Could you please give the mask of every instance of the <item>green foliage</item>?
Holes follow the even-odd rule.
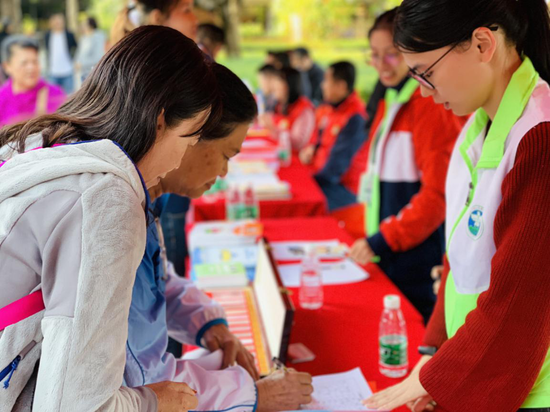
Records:
[[[117,15],[123,8],[126,3],[124,0],[90,0],[91,2],[90,6],[88,9],[88,14],[96,18],[101,29],[102,29],[108,33],[112,26],[114,22]]]
[[[278,33],[288,34],[292,31],[291,22],[293,15],[301,19],[302,31],[307,39],[318,38],[326,38],[337,30],[350,26],[354,12],[355,1],[329,0],[281,0],[274,3]]]

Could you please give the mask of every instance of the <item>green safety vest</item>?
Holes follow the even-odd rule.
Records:
[[[447,255],[451,264],[451,271],[448,276],[445,291],[445,319],[448,338],[452,338],[464,323],[468,314],[476,308],[479,295],[489,287],[491,255],[479,259],[470,252],[477,253],[484,247],[494,245],[492,233],[495,212],[500,200],[488,208],[488,197],[497,195],[488,193],[488,185],[479,181],[487,173],[496,173],[493,177],[493,187],[500,189],[502,182],[494,179],[503,178],[513,165],[515,153],[506,150],[508,145],[517,144],[528,130],[537,124],[541,113],[526,114],[526,108],[532,97],[540,77],[529,59],[525,58],[523,63],[513,76],[507,88],[494,120],[486,137],[482,144],[481,156],[475,165],[469,154],[472,146],[483,138],[490,119],[484,109],[479,109],[475,114],[467,131],[460,137],[464,139],[458,149],[458,153],[453,153],[448,175],[447,195],[448,223],[456,219],[447,240]],[[522,406],[524,408],[541,408],[550,407],[550,353],[548,353],[542,369],[532,390]],[[467,203],[458,214],[449,217],[449,213],[457,213],[458,209],[448,212],[459,199],[464,206],[464,197],[460,199],[451,192],[458,189],[448,183],[462,174],[464,163],[468,170],[472,185],[469,191]],[[514,129],[520,118],[529,120],[530,115],[534,124],[523,131]],[[485,265],[482,276],[472,278],[468,268],[475,272],[481,266]],[[457,263],[455,270],[460,266],[461,278],[453,276],[453,260]],[[465,262],[458,259],[467,255],[472,260]],[[505,169],[501,163],[506,155],[508,164]],[[462,161],[461,168],[454,168]],[[477,288],[481,289],[474,293],[470,293]],[[523,351],[527,348],[517,348]]]
[[[366,214],[365,222],[367,235],[371,236],[379,232],[380,220],[380,187],[379,168],[384,145],[389,136],[394,120],[402,106],[408,103],[419,86],[418,82],[410,78],[399,92],[392,88],[388,88],[385,95],[385,112],[384,117],[372,139],[374,139],[369,148],[369,152],[367,168],[361,179],[358,199],[360,203],[366,204],[365,212]]]

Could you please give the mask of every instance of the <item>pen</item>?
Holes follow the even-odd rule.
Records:
[[[273,357],[272,361],[274,365],[274,371],[282,370],[286,372],[288,370],[284,364],[276,357]]]

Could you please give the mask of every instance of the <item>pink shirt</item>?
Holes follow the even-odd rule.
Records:
[[[20,121],[28,120],[36,115],[37,103],[37,97],[40,90],[45,87],[48,89],[47,109],[47,113],[53,113],[64,103],[66,96],[61,88],[47,83],[42,78],[34,88],[26,92],[13,94],[12,79],[8,79],[0,89],[0,127],[10,124],[16,123]]]

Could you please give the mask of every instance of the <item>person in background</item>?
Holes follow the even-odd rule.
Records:
[[[316,107],[323,102],[323,97],[321,85],[324,78],[324,71],[319,65],[312,60],[308,49],[302,47],[294,49],[290,53],[290,59],[292,67],[304,74],[309,84],[309,92],[307,96]]]
[[[214,61],[215,61],[218,54],[224,46],[225,42],[225,33],[223,29],[213,24],[202,24],[198,26],[197,35],[197,43],[200,49]]]
[[[73,59],[75,55],[77,47],[77,43],[74,34],[66,29],[65,22],[65,17],[61,14],[55,14],[50,19],[50,29],[45,36],[45,41],[47,56],[49,81],[63,88],[66,94],[71,94],[74,90],[74,68]]]
[[[198,21],[194,11],[194,0],[136,0],[136,4],[130,7],[125,8],[118,14],[110,34],[110,44],[113,45],[135,28],[144,25],[159,25],[175,29],[189,38],[196,41],[198,25]]]
[[[289,131],[291,144],[294,151],[299,151],[310,141],[315,130],[315,110],[313,105],[307,97],[303,94],[302,87],[302,77],[298,71],[291,68],[276,70],[272,83],[273,96],[277,103],[273,114],[267,113],[259,117],[260,124],[262,124],[270,130],[275,137],[282,131]]]
[[[278,73],[278,70],[274,66],[266,64],[258,69],[258,78],[259,90],[257,94],[259,113],[261,116],[265,113],[274,113],[276,102],[274,95],[274,80]]]
[[[367,215],[366,228],[367,236],[356,241],[351,250],[351,257],[360,263],[365,264],[376,256],[380,259],[379,266],[413,304],[427,322],[432,312],[435,301],[431,271],[433,267],[440,264],[444,253],[445,178],[451,151],[464,121],[442,107],[435,104],[432,99],[423,98],[417,81],[408,77],[408,68],[401,53],[393,44],[393,26],[398,9],[393,9],[378,17],[368,35],[372,51],[372,63],[387,90],[384,99],[380,101],[368,141],[361,154],[356,159],[357,174],[363,173],[359,201],[365,205]]]
[[[275,66],[275,64],[276,56],[277,52],[272,50],[268,50],[266,54],[264,63],[267,65]]]
[[[83,23],[82,28],[83,34],[77,49],[75,61],[75,67],[78,72],[80,72],[81,80],[84,81],[89,75],[95,66],[104,55],[106,46],[106,38],[104,33],[98,29],[97,21],[92,17],[87,17]]]
[[[286,68],[291,68],[289,52],[285,51],[279,51],[277,52],[268,52],[268,57],[266,60],[266,64],[270,64],[274,66],[278,70]]]
[[[325,104],[317,109],[317,125],[318,133],[314,135],[309,144],[300,153],[300,159],[304,165],[311,165],[316,180],[327,198],[330,211],[347,206],[356,202],[358,179],[350,173],[353,158],[365,140],[365,107],[358,94],[354,89],[356,74],[354,64],[344,61],[333,64],[326,70],[322,87]]]
[[[11,20],[8,18],[4,18],[2,21],[2,29],[0,32],[0,50],[2,44],[5,39],[11,35],[13,30]],[[0,86],[5,82],[8,76],[7,75],[1,66],[0,67]],[[0,65],[2,62],[1,53],[0,55]]]
[[[460,116],[475,112],[462,131],[451,156],[446,184],[446,255],[443,279],[435,310],[425,334],[423,356],[408,378],[399,384],[380,392],[367,402],[369,409],[392,410],[406,404],[413,411],[549,412],[550,408],[550,255],[548,247],[550,243],[550,190],[550,16],[546,0],[509,1],[493,0],[405,0],[400,4],[394,28],[394,42],[402,52],[411,75],[420,83],[423,94]]]
[[[272,411],[294,409],[309,402],[312,389],[309,374],[291,372],[284,374],[279,373],[260,379],[252,356],[243,345],[229,330],[224,310],[196,287],[192,281],[179,277],[166,257],[160,240],[164,238],[154,220],[162,218],[165,193],[198,198],[215,183],[217,177],[226,175],[229,160],[239,152],[250,125],[258,112],[254,98],[243,82],[227,68],[214,63],[212,68],[218,81],[222,101],[223,111],[217,128],[201,138],[192,152],[183,158],[177,173],[170,173],[160,180],[159,184],[149,190],[152,200],[158,199],[151,209],[146,252],[137,273],[129,319],[128,346],[125,379],[128,386],[141,386],[161,381],[193,382],[199,398],[198,410]],[[200,362],[179,359],[166,352],[169,335],[187,344],[202,346],[213,352],[221,349],[217,366],[205,369]]]
[[[2,19],[2,29],[0,32],[0,44],[9,36],[13,34],[13,26],[10,19],[9,18],[6,18]]]
[[[42,79],[39,60],[39,47],[37,42],[30,38],[20,35],[14,35],[5,39],[2,45],[2,68],[8,74],[9,78],[0,89],[0,126],[11,124],[31,119],[36,116],[55,112],[64,102],[66,98],[64,91],[59,87],[48,83]]]

